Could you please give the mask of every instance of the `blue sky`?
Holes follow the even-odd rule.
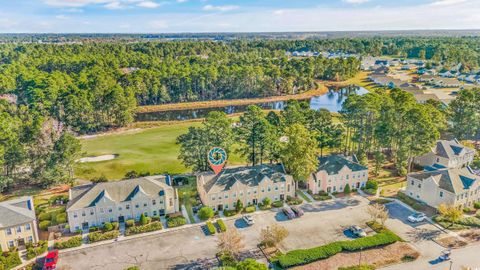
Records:
[[[480,29],[480,0],[300,0],[129,0],[0,0],[0,33],[23,32],[82,33],[101,32],[105,33],[184,32],[252,32],[275,31],[340,31],[363,30],[437,29]]]

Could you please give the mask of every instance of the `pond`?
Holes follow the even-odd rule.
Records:
[[[228,114],[240,113],[244,112],[249,105],[235,105],[237,106],[214,107],[210,108],[194,109],[176,110],[156,112],[141,113],[137,114],[135,120],[140,122],[151,121],[164,121],[185,120],[201,118],[205,117],[210,111],[223,111]],[[310,108],[317,110],[323,108],[328,110],[331,112],[337,112],[341,110],[343,103],[348,96],[352,94],[364,95],[369,91],[362,87],[354,86],[346,87],[337,89],[333,88],[329,88],[328,92],[322,95],[316,96],[304,101],[308,101],[310,104]],[[272,110],[283,110],[288,101],[277,101],[273,102],[259,103],[255,104],[263,109]]]

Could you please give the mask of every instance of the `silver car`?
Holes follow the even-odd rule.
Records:
[[[354,226],[349,227],[349,231],[353,233],[355,236],[359,237],[363,237],[367,236],[366,232],[360,227],[356,225],[352,225]]]
[[[252,216],[250,215],[245,215],[241,218],[244,220],[246,224],[250,226],[254,224],[254,220]]]

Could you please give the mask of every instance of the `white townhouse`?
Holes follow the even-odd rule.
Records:
[[[441,140],[437,141],[436,145],[431,150],[431,151],[423,155],[414,158],[414,163],[426,168],[427,170],[430,168],[436,169],[441,168],[458,168],[467,166],[471,164],[474,158],[475,153],[475,149],[470,148],[466,147],[461,144],[455,139],[451,140]]]
[[[453,205],[460,208],[467,207],[473,207],[473,203],[480,201],[480,176],[474,174],[469,166],[460,168],[448,168],[407,174],[407,185],[405,193],[412,198],[425,203],[433,207],[437,208],[440,204]]]
[[[171,185],[170,176],[157,175],[113,182],[108,182],[84,185],[71,188],[69,192],[70,201],[67,206],[68,223],[72,232],[81,229],[87,229],[92,226],[100,226],[106,222],[123,222],[130,219],[139,220],[141,214],[148,216],[161,216],[179,211],[179,205],[177,192]]]

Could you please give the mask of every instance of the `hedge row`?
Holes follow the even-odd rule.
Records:
[[[216,232],[215,226],[209,221],[205,223],[207,224],[206,225],[208,230],[211,235],[215,234]]]
[[[245,213],[252,213],[256,211],[256,207],[254,206],[247,206],[249,207],[245,207],[244,210]]]
[[[177,216],[175,217],[169,217],[167,220],[167,226],[170,228],[182,226],[186,224],[186,219],[182,216]]]
[[[21,264],[22,262],[20,258],[19,253],[16,251],[12,251],[8,252],[3,252],[0,256],[0,269],[11,269]]]
[[[397,235],[390,231],[386,230],[385,231],[372,236],[370,236],[349,241],[341,241],[335,242],[322,246],[310,249],[293,250],[279,257],[279,262],[282,267],[286,268],[310,263],[319,260],[328,258],[343,251],[355,251],[382,246],[394,243],[401,240]]]
[[[26,246],[27,254],[26,253],[27,260],[29,260],[37,256],[38,255],[45,253],[48,249],[48,242],[43,240],[40,240],[37,245],[33,245],[32,243],[28,243]]]
[[[162,223],[158,221],[156,221],[145,225],[137,226],[130,227],[126,229],[125,235],[130,235],[142,233],[155,231],[160,230],[163,228],[162,225]]]
[[[82,245],[82,236],[74,236],[66,241],[60,242],[55,242],[54,247],[56,249],[63,249],[77,247]]]
[[[109,231],[104,233],[100,232],[93,232],[88,234],[89,242],[92,243],[105,240],[113,239],[117,238],[120,234],[118,230],[112,230],[114,231]]]
[[[228,229],[227,228],[223,220],[222,219],[218,219],[217,222],[217,223],[219,227],[220,231],[224,232]]]

